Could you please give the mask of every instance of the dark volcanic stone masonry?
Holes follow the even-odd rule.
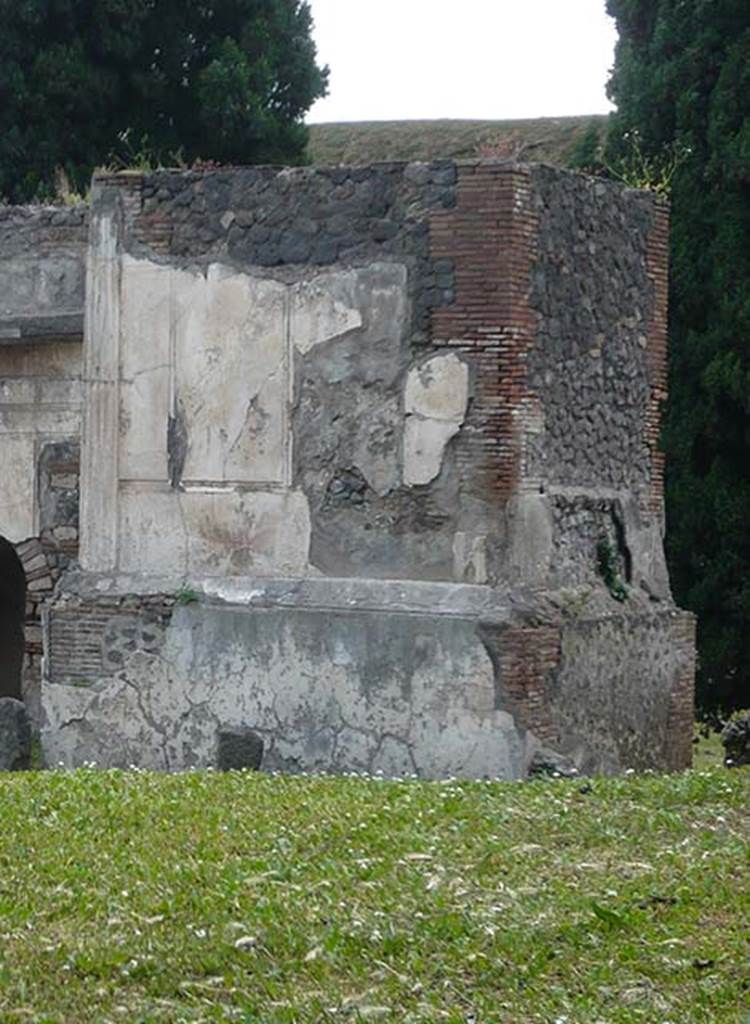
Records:
[[[539,316],[535,344],[529,359],[529,385],[539,395],[545,411],[545,432],[534,447],[529,467],[530,475],[542,477],[552,484],[620,488],[645,485],[650,475],[650,457],[643,431],[650,394],[649,368],[646,358],[650,314],[654,301],[654,286],[647,273],[647,241],[654,224],[654,200],[648,195],[597,182],[583,189],[576,178],[562,176],[548,168],[536,168],[533,173],[538,219],[537,255],[531,274],[531,306]]]
[[[145,248],[171,256],[210,257],[269,269],[309,264],[319,266],[392,259],[407,260],[413,267],[412,291],[415,297],[415,329],[427,332],[430,310],[454,300],[452,262],[430,259],[428,214],[433,210],[453,208],[458,170],[452,161],[437,161],[427,164],[385,163],[363,168],[239,168],[208,172],[161,173],[144,178],[142,189],[143,207],[131,245],[134,253]]]

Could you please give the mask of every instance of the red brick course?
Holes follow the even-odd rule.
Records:
[[[669,770],[678,771],[690,768],[692,764],[693,748],[692,744],[694,719],[696,619],[691,613],[682,612],[675,615],[672,637],[675,648],[681,661],[680,670],[670,697],[667,732],[668,742],[666,754],[666,766]]]
[[[558,625],[517,626],[495,630],[484,629],[494,648],[500,688],[498,697],[503,709],[511,712],[521,726],[529,730],[543,743],[554,744],[558,732],[550,715],[550,702],[547,690],[551,673],[560,665],[561,651],[561,631]]]
[[[526,357],[534,343],[537,319],[529,303],[529,272],[534,259],[537,222],[531,195],[531,176],[528,168],[498,163],[475,163],[459,165],[456,208],[431,214],[430,223],[431,256],[436,259],[446,258],[454,260],[456,297],[453,305],[433,311],[431,334],[433,347],[449,346],[470,355],[475,372],[475,394],[463,433],[457,444],[457,460],[474,487],[484,488],[503,502],[511,496],[521,476],[524,402],[532,397],[526,385]]]
[[[644,428],[646,443],[651,454],[651,489],[645,503],[644,511],[659,515],[663,512],[664,493],[663,484],[665,458],[660,446],[661,408],[667,397],[668,264],[669,258],[669,207],[663,201],[655,205],[653,227],[648,240],[647,251],[647,265],[649,277],[653,284],[654,293],[651,319],[647,326],[647,343],[646,354],[650,380],[651,392]]]

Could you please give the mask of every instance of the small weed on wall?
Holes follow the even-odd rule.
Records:
[[[597,565],[598,571],[612,597],[619,602],[624,602],[628,596],[628,592],[619,570],[617,554],[611,542],[608,537],[602,537],[597,546]]]

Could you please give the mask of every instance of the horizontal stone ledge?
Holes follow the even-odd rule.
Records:
[[[514,621],[538,612],[530,595],[523,591],[470,584],[387,579],[243,577],[225,578],[198,577],[194,578],[153,576],[142,574],[110,575],[71,571],[66,576],[56,604],[61,610],[69,600],[75,603],[122,602],[124,610],[130,602],[153,601],[160,597],[189,603],[194,596],[201,602],[226,604],[250,608],[277,608],[340,611],[374,611],[385,613],[460,617],[500,623]]]
[[[0,317],[0,346],[38,342],[65,341],[78,342],[82,341],[84,326],[84,313],[77,312],[41,315],[19,315]]]

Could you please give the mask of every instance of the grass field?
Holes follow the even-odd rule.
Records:
[[[152,1022],[207,1021],[282,1022],[349,1021],[543,1022],[547,1024],[704,1024],[744,1024],[750,1016],[750,771],[713,768],[675,776],[518,783],[434,783],[202,773],[167,776],[90,770],[5,776],[0,779],[0,1022]]]
[[[481,145],[501,143],[508,147],[508,153],[525,160],[567,164],[571,148],[592,123],[597,124],[603,133],[607,120],[606,116],[593,116],[504,121],[449,120],[333,123],[311,125],[308,152],[312,163],[318,165],[363,164],[386,160],[427,160],[435,158],[462,159],[476,157]]]

